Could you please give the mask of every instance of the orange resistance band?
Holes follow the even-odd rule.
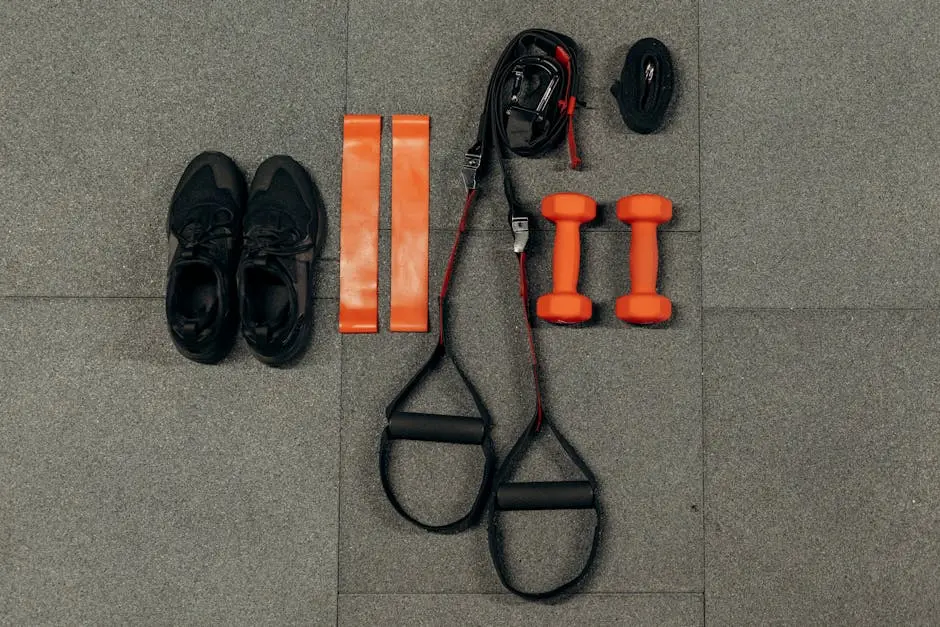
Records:
[[[376,333],[378,329],[378,232],[379,226],[381,117],[377,115],[345,115],[344,120],[344,133],[340,243],[340,294],[339,329],[341,333]]]
[[[392,119],[392,192],[391,241],[391,297],[390,330],[405,332],[428,332],[428,277],[429,197],[430,121],[427,115],[395,115]]]

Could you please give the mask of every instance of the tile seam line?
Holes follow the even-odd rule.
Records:
[[[344,393],[345,357],[345,344],[344,337],[341,333],[339,340],[340,352],[339,396],[338,405],[339,409],[337,430],[337,464],[336,477],[337,483],[336,544],[334,618],[336,627],[340,626],[340,571],[341,561],[340,557],[341,545],[341,508],[342,486],[343,448],[342,428]],[[344,89],[344,116],[349,110],[349,54],[351,0],[346,0],[345,23]],[[338,254],[335,261],[339,260]],[[338,297],[332,300],[338,301]]]
[[[905,307],[799,307],[727,306],[703,306],[702,311],[707,312],[727,312],[731,313],[762,312],[791,312],[795,313],[808,312],[857,312],[861,313],[868,312],[927,312],[940,311],[940,304],[932,306]]]
[[[339,621],[339,601],[341,593],[340,589],[341,545],[341,512],[342,484],[343,453],[342,420],[344,413],[344,396],[345,360],[346,356],[345,345],[345,338],[342,334],[339,341],[340,347],[340,356],[339,407],[337,451],[337,469],[336,473],[337,481],[336,546],[335,615],[338,627]]]
[[[465,591],[453,592],[413,591],[411,592],[339,592],[337,596],[352,597],[360,596],[365,597],[417,596],[489,596],[515,598],[512,592],[505,591],[469,592]],[[659,591],[648,591],[604,592],[580,591],[576,596],[603,597],[632,596],[702,596],[701,590],[671,590]]]
[[[157,296],[121,295],[59,295],[37,294],[10,294],[6,295],[0,295],[0,301],[37,300],[103,301],[135,300],[148,301],[162,301],[166,297],[162,295]],[[315,297],[314,302],[329,302],[338,301],[338,297],[331,297]]]
[[[705,340],[705,328],[707,311],[705,307],[705,265],[704,261],[703,170],[702,162],[703,144],[703,98],[702,55],[701,0],[696,0],[697,57],[696,61],[698,120],[698,199],[700,270],[700,310],[699,328],[700,336],[700,404],[701,466],[701,540],[702,544],[701,557],[702,577],[701,606],[702,626],[707,626],[707,530],[706,515],[707,509],[706,490],[707,484],[706,473],[707,453],[705,395],[706,391]]]

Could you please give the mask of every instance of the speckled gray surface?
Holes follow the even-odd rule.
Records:
[[[0,623],[522,625],[863,624],[940,624],[937,399],[938,355],[937,155],[937,7],[926,2],[734,3],[723,0],[516,2],[330,0],[324,3],[160,3],[126,0],[96,5],[69,0],[0,6],[0,128],[0,342]],[[536,25],[569,33],[585,48],[585,100],[576,122],[585,171],[566,171],[564,149],[542,160],[513,163],[521,196],[532,209],[550,191],[582,191],[598,199],[600,218],[584,228],[581,290],[595,301],[595,319],[584,329],[535,324],[549,414],[595,469],[605,513],[601,553],[583,594],[556,604],[527,604],[502,591],[491,566],[483,527],[445,538],[419,532],[395,515],[379,488],[376,450],[386,403],[432,349],[434,336],[388,333],[390,119],[385,122],[379,335],[340,337],[336,327],[342,112],[432,115],[431,294],[436,293],[463,197],[455,167],[472,138],[490,68],[510,36]],[[293,370],[274,371],[254,362],[242,345],[216,368],[192,365],[172,350],[163,323],[165,205],[187,159],[205,148],[226,150],[250,173],[268,155],[284,151],[306,164],[322,188],[331,224],[323,261],[318,264],[315,344]],[[449,315],[454,345],[493,415],[496,447],[503,456],[532,414],[531,382],[501,190],[492,176],[469,223]],[[644,190],[672,198],[676,218],[663,228],[661,285],[675,303],[675,318],[662,328],[628,328],[613,316],[613,301],[628,289],[629,229],[613,217],[616,198]],[[627,133],[607,90],[631,41],[657,35],[672,49],[680,77],[676,97],[663,132],[644,137]],[[392,468],[406,504],[439,521],[461,511],[479,471],[475,450],[410,442],[397,449]],[[507,554],[523,586],[549,583],[576,568],[587,539],[574,533],[584,513],[548,512],[507,516]],[[473,408],[447,367],[413,398],[411,407],[460,414]],[[537,218],[529,263],[532,299],[549,288],[553,226]],[[572,470],[548,439],[518,468],[520,478],[572,478]]]
[[[801,624],[936,624],[940,611],[940,508],[940,439],[937,428],[940,396],[934,383],[940,376],[940,312],[806,312],[794,313],[770,312],[708,312],[705,327],[705,415],[707,454],[706,512],[707,522],[707,617],[716,624],[744,624],[759,616],[762,622]]]
[[[5,3],[0,9],[5,35],[0,42],[0,125],[5,131],[0,147],[0,176],[5,208],[0,240],[0,295],[83,296],[155,296],[163,292],[166,208],[182,168],[199,151],[214,149],[229,153],[249,174],[267,156],[286,152],[304,163],[321,185],[332,224],[338,224],[341,132],[341,117],[345,103],[345,3],[339,0],[311,4],[301,1],[273,4],[232,0],[214,3],[156,3],[134,0],[117,0],[103,4],[64,2]],[[333,229],[328,240],[328,257],[335,250],[339,232]]]
[[[4,418],[0,423],[4,457],[4,517],[10,537],[2,555],[10,589],[7,619],[11,624],[305,622],[332,624],[335,606],[339,403],[339,337],[333,333],[318,334],[307,357],[292,370],[274,370],[256,362],[242,346],[217,367],[200,366],[182,359],[165,339],[163,303],[158,299],[1,299],[0,340],[3,344]],[[321,328],[335,323],[334,308],[322,306],[315,320]]]
[[[343,595],[339,599],[339,620],[342,625],[369,627],[381,624],[406,625],[420,627],[455,624],[477,627],[499,624],[506,624],[535,627],[545,625],[598,626],[629,625],[654,625],[666,627],[692,627],[702,625],[700,595],[688,594],[599,595],[585,595],[560,605],[537,605],[527,604],[505,594],[487,595]]]
[[[940,160],[937,113],[940,108],[940,39],[940,11],[934,2],[858,0],[832,3],[824,10],[813,0],[773,3],[743,3],[730,0],[702,0],[702,188],[705,303],[709,306],[744,307],[935,307],[940,305],[940,270],[937,165]]]

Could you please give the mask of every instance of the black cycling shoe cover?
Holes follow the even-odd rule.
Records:
[[[298,356],[307,345],[311,333],[313,263],[322,246],[326,228],[325,210],[318,190],[308,173],[298,162],[287,156],[274,156],[260,164],[251,185],[243,226],[244,246],[238,270],[238,286],[243,335],[254,355],[263,362],[275,366],[284,364]]]
[[[187,166],[172,198],[167,223],[169,258],[166,298],[166,316],[171,337],[178,350],[189,359],[204,363],[216,363],[230,351],[237,333],[237,297],[235,277],[240,251],[241,230],[246,194],[245,178],[231,158],[219,153],[207,152],[199,155]]]

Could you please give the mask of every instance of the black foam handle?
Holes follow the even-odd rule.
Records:
[[[388,419],[388,429],[389,437],[393,439],[405,439],[462,444],[482,444],[485,434],[485,424],[482,418],[409,412],[393,412]]]
[[[581,509],[593,508],[595,503],[594,490],[590,483],[586,481],[559,481],[555,482],[529,482],[507,483],[500,485],[497,490],[496,501],[497,508],[501,510]]]

